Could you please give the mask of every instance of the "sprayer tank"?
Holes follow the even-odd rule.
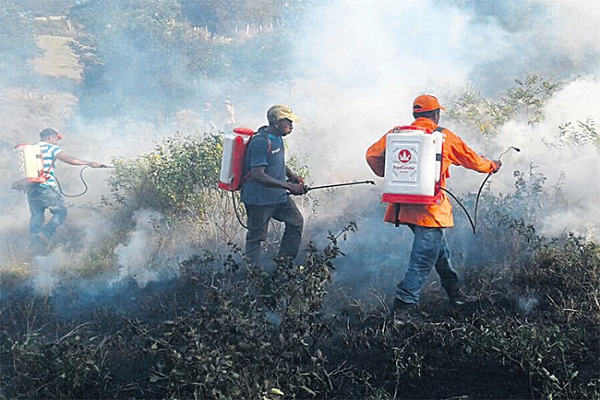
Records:
[[[442,151],[442,133],[438,131],[431,133],[415,130],[405,130],[388,134],[386,138],[386,148],[384,186],[384,194],[382,200],[386,202],[409,203],[431,203],[436,194],[436,184],[440,179]]]
[[[246,146],[250,138],[254,133],[250,128],[238,127],[233,129],[232,133],[228,133],[224,135],[222,160],[220,174],[220,180],[218,184],[219,188],[230,191],[234,191],[238,189],[241,182],[244,156]]]
[[[42,177],[43,165],[41,150],[39,144],[20,144],[15,147],[12,154],[12,186],[13,189],[22,190],[30,183],[39,183],[44,182],[44,178]]]

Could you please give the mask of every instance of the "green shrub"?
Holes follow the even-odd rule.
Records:
[[[555,82],[552,77],[544,78],[537,74],[528,73],[523,79],[515,79],[515,85],[509,89],[496,101],[483,98],[477,89],[470,86],[467,87],[453,99],[452,106],[447,113],[449,118],[468,125],[487,137],[495,137],[503,125],[520,113],[523,115],[529,125],[539,124],[544,118],[543,110],[546,103],[558,89],[564,85],[563,81]]]
[[[307,398],[332,389],[320,343],[331,331],[323,319],[322,306],[330,282],[334,259],[342,254],[337,244],[339,237],[354,229],[351,225],[339,235],[329,234],[329,244],[321,252],[313,245],[309,246],[304,264],[292,266],[287,259],[277,259],[277,270],[271,275],[257,269],[247,269],[236,246],[225,258],[209,254],[193,257],[180,264],[181,276],[175,281],[140,288],[133,286],[113,287],[91,299],[79,290],[66,288],[49,301],[41,302],[32,294],[10,297],[10,311],[0,313],[0,355],[8,367],[0,369],[0,382],[6,395],[12,398],[207,398],[226,399],[249,398],[277,399],[281,391],[289,398]],[[75,307],[89,310],[66,319],[57,311],[67,296]],[[109,297],[107,309],[101,305]]]
[[[206,134],[198,137],[180,136],[169,137],[153,151],[138,158],[123,160],[114,160],[115,169],[109,181],[113,198],[117,203],[125,205],[132,209],[147,208],[159,211],[170,217],[192,212],[196,215],[204,216],[207,204],[219,194],[217,190],[222,154],[222,137]]]

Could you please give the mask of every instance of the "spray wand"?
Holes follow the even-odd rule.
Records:
[[[375,182],[371,180],[366,180],[364,181],[352,182],[338,183],[334,184],[322,185],[310,187],[306,187],[306,193],[311,190],[324,189],[328,188],[346,186],[364,184],[368,184],[375,185]],[[238,221],[244,229],[249,229],[242,221],[238,213],[236,203],[236,198],[234,193],[232,193],[232,196],[235,214]],[[286,192],[283,196],[289,196],[291,192]],[[269,223],[270,219],[269,218],[261,228],[268,223]]]
[[[371,180],[367,180],[363,181],[353,182],[340,183],[324,185],[317,186],[307,187],[307,192],[311,190],[324,189],[328,188],[346,186],[364,184],[368,184],[375,185],[375,182]]]
[[[440,188],[451,196],[460,206],[465,212],[471,225],[473,230],[473,234],[476,234],[477,218],[477,213],[478,205],[480,197],[482,190],[485,185],[487,181],[492,175],[494,173],[489,173],[484,180],[479,188],[476,198],[475,207],[474,209],[473,220],[464,205],[449,191],[444,188]],[[503,155],[507,153],[510,150],[514,150],[517,152],[521,152],[520,148],[514,147],[515,146],[510,146],[498,157],[498,161],[500,161]]]
[[[503,153],[501,153],[498,159],[499,161],[503,155],[507,153],[510,149],[517,151],[515,152],[520,152],[521,150],[522,149],[513,146],[509,146]]]

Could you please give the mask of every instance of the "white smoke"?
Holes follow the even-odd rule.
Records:
[[[375,179],[364,159],[366,148],[393,126],[411,123],[411,103],[415,96],[425,92],[437,95],[444,105],[456,92],[470,83],[492,100],[529,72],[569,82],[545,106],[545,121],[534,127],[517,118],[509,122],[484,154],[492,158],[511,146],[521,147],[522,152],[505,154],[503,171],[493,177],[492,192],[502,192],[513,190],[513,170],[525,170],[533,163],[547,178],[547,188],[561,182],[566,199],[558,209],[547,203],[541,229],[548,234],[572,231],[599,237],[594,227],[600,226],[600,216],[596,205],[600,197],[596,175],[599,169],[598,151],[590,146],[551,148],[545,144],[558,138],[558,125],[588,120],[600,121],[599,77],[600,11],[595,0],[530,0],[501,2],[458,0],[453,1],[423,0],[417,2],[334,0],[315,6],[294,29],[293,50],[289,56],[289,71],[295,79],[281,83],[276,75],[266,91],[246,90],[236,82],[209,82],[208,93],[198,90],[194,98],[164,109],[179,108],[175,116],[189,114],[188,121],[198,121],[198,109],[207,96],[225,98],[235,86],[234,103],[238,104],[238,124],[255,128],[265,123],[265,111],[271,104],[286,103],[303,119],[287,141],[291,154],[301,155],[311,170],[310,184],[325,184],[367,179]],[[138,120],[135,115],[90,121],[71,113],[78,107],[71,95],[57,96],[56,91],[32,87],[33,97],[51,94],[47,106],[50,111],[37,119],[22,111],[18,113],[3,106],[4,115],[14,117],[13,128],[3,131],[3,141],[31,142],[37,140],[37,133],[47,126],[56,126],[67,135],[61,144],[68,155],[110,164],[111,157],[135,157],[147,152],[163,138],[185,127],[193,135],[193,126],[162,118],[164,125]],[[316,217],[307,222],[363,218],[359,234],[348,238],[361,247],[361,263],[370,267],[376,262],[370,252],[384,252],[383,243],[393,251],[408,242],[398,243],[398,231],[383,223],[383,210],[376,187],[351,187],[336,190],[333,200],[325,197]],[[116,250],[120,268],[117,280],[133,279],[142,285],[159,278],[162,274],[154,270],[152,256],[158,249],[150,219],[161,217],[146,210],[135,215],[136,229]],[[106,180],[109,171],[86,169],[85,176],[91,189],[84,197],[69,199],[69,221],[80,221],[89,241],[105,238],[113,229],[104,218],[90,218],[87,212],[75,208],[110,195]],[[28,211],[24,196],[15,192],[1,196],[3,238],[16,233],[26,238]],[[75,257],[64,248],[43,259],[46,266],[35,285],[51,289],[66,266],[73,266]],[[459,191],[475,192],[484,176],[454,168],[449,183]],[[119,97],[135,74],[121,74],[120,66],[115,66],[114,80],[107,82],[106,97]],[[73,193],[80,189],[76,168],[61,165],[59,174],[66,192]],[[442,121],[442,125],[454,130],[476,150],[483,152],[485,144],[475,132],[462,131]],[[132,66],[142,64],[147,56],[132,51],[125,53]],[[176,75],[187,88],[196,86],[193,78],[178,70]],[[267,60],[246,63],[252,68],[260,68]],[[59,104],[67,104],[62,112],[52,111]],[[128,46],[115,40],[115,46]]]
[[[134,214],[135,229],[128,234],[128,244],[118,244],[115,250],[118,259],[119,269],[118,274],[115,278],[114,283],[129,280],[133,280],[141,287],[145,286],[150,282],[157,281],[167,276],[170,271],[165,269],[161,259],[156,261],[157,244],[156,243],[156,226],[160,224],[163,217],[160,213],[150,210],[139,210]]]
[[[560,125],[569,122],[600,120],[600,99],[598,83],[598,51],[600,40],[600,16],[592,1],[572,2],[567,1],[503,3],[458,1],[454,2],[424,1],[400,4],[395,1],[364,2],[357,0],[330,1],[307,18],[296,43],[297,64],[293,66],[300,76],[288,101],[299,115],[305,117],[288,141],[292,150],[308,155],[312,181],[318,184],[375,178],[364,161],[365,150],[391,127],[411,123],[411,101],[421,92],[436,94],[444,105],[457,90],[472,84],[483,93],[501,94],[529,72],[565,81],[569,83],[547,102],[544,122],[532,128],[522,119],[510,120],[494,143],[485,145],[475,132],[455,130],[443,116],[441,124],[455,131],[473,148],[491,158],[496,158],[509,146],[522,147],[522,152],[503,156],[504,169],[494,177],[492,191],[506,192],[514,189],[512,171],[527,170],[530,164],[539,166],[538,171],[546,176],[548,186],[556,185],[564,171],[564,188],[573,210],[547,209],[542,233],[550,234],[570,230],[599,237],[589,229],[600,224],[594,205],[599,199],[598,183],[594,176],[598,171],[598,151],[592,147],[550,149],[542,140],[557,139]],[[459,190],[476,191],[484,176],[452,168],[453,178],[448,182]],[[583,36],[574,26],[588,27]],[[344,208],[341,202],[336,209],[343,213]]]
[[[600,20],[595,2],[546,1],[490,2],[424,0],[417,2],[341,0],[328,2],[309,15],[298,31],[295,47],[296,63],[289,66],[297,73],[290,95],[272,101],[288,103],[303,119],[288,140],[291,152],[307,156],[311,174],[310,183],[321,184],[374,179],[381,189],[383,183],[369,170],[364,157],[367,148],[392,127],[412,123],[412,100],[421,93],[436,94],[443,104],[448,104],[453,95],[467,86],[475,87],[485,98],[495,101],[519,80],[531,73],[569,83],[547,102],[544,122],[533,127],[520,117],[508,122],[494,142],[485,142],[478,132],[464,131],[442,117],[441,125],[455,131],[475,150],[494,160],[510,146],[521,147],[521,152],[508,152],[503,156],[504,168],[490,179],[490,190],[498,195],[515,191],[513,170],[528,171],[531,164],[547,177],[546,188],[549,192],[561,180],[568,204],[557,206],[553,199],[544,199],[544,215],[536,227],[539,233],[550,235],[573,231],[598,240],[600,233],[592,229],[600,224],[598,208],[598,150],[588,147],[551,150],[541,139],[556,139],[559,133],[558,126],[570,121],[600,120],[598,80]],[[345,221],[358,221],[358,233],[349,235],[343,247],[353,249],[337,261],[337,284],[348,285],[354,295],[360,295],[372,286],[385,293],[392,292],[407,265],[412,238],[407,228],[396,229],[383,221],[384,208],[379,202],[380,189],[358,186],[336,189],[332,197],[316,191],[318,215],[307,222],[318,226],[320,220],[327,226]],[[449,186],[455,194],[476,193],[485,176],[453,166]],[[449,233],[449,239],[464,257],[481,257],[481,251],[470,249],[478,238],[466,230]],[[455,206],[455,219],[463,218],[462,210]],[[585,26],[584,35],[575,26]],[[307,234],[316,234],[308,227]]]
[[[32,267],[30,285],[37,292],[45,295],[49,295],[53,294],[55,290],[65,278],[69,277],[71,271],[68,265],[63,262],[65,254],[60,248],[45,256],[39,256],[35,258],[34,263]]]

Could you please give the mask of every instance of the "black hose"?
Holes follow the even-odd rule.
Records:
[[[491,176],[493,174],[489,173],[484,180],[481,185],[478,191],[476,198],[474,213],[474,223],[473,230],[474,234],[476,233],[477,219],[477,215],[478,205],[481,193],[483,188],[487,181]]]
[[[80,179],[82,182],[84,186],[84,190],[80,193],[75,195],[69,195],[63,192],[59,181],[58,178],[54,177],[56,181],[59,191],[63,196],[72,198],[77,197],[79,197],[85,194],[88,190],[88,186],[84,178],[83,177],[83,171],[91,166],[87,165],[80,170]],[[115,168],[112,166],[104,165],[99,168]]]
[[[249,230],[248,226],[243,223],[239,214],[239,213],[236,201],[236,193],[231,191],[232,195],[232,199],[234,211],[237,219],[241,226],[247,230]],[[271,218],[269,218],[258,228],[256,229],[261,229],[270,222]],[[288,193],[284,194],[287,195]]]
[[[464,205],[449,191],[444,188],[440,188],[444,191],[450,195],[460,206],[465,212],[471,225],[474,234],[476,234],[477,219],[477,215],[478,205],[482,190],[487,181],[491,177],[492,173],[489,173],[484,180],[479,188],[476,198],[473,219],[471,217]],[[505,150],[498,158],[499,161],[505,153],[506,154],[510,149],[520,152],[520,148],[515,147],[511,146]]]
[[[488,174],[479,188],[476,199],[475,206],[472,219],[471,216],[464,205],[460,201],[457,197],[453,195],[450,191],[444,188],[440,189],[447,193],[459,204],[459,205],[464,211],[467,216],[469,221],[472,228],[473,234],[476,234],[477,219],[477,215],[478,205],[481,193],[484,186],[492,174]]]
[[[83,171],[90,166],[84,166],[80,171],[80,178],[85,188],[84,191],[78,194],[74,195],[69,195],[63,192],[59,180],[55,177],[59,191],[63,196],[72,198],[75,197],[79,197],[85,194],[88,190],[88,186],[86,182],[83,177]]]
[[[236,201],[236,196],[235,192],[231,192],[234,211],[236,218],[240,224],[243,228],[248,229],[248,227],[243,223],[239,214],[239,213]]]

